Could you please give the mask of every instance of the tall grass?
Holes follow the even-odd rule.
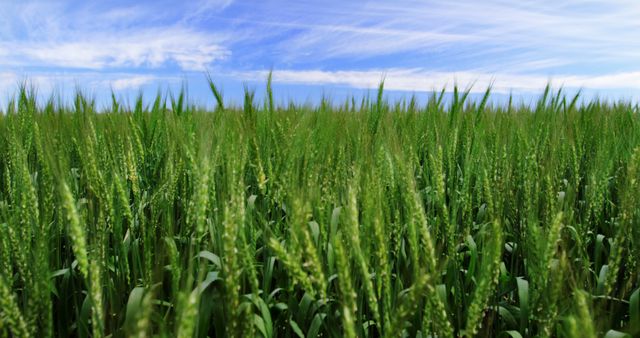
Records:
[[[489,90],[480,102],[468,101],[468,93],[455,90],[447,105],[444,92],[433,94],[427,105],[419,106],[414,99],[393,104],[385,100],[382,83],[374,99],[350,100],[339,106],[324,98],[319,106],[277,105],[269,78],[265,103],[260,104],[247,88],[242,107],[224,104],[221,91],[210,81],[217,108],[207,112],[190,104],[184,92],[155,97],[148,106],[140,96],[131,108],[113,96],[111,109],[98,114],[95,102],[79,92],[71,106],[52,99],[41,105],[30,88],[23,87],[0,118],[0,337],[92,336],[267,337],[419,337],[527,337],[630,336],[640,334],[639,268],[640,254],[640,110],[628,103],[585,102],[547,89],[535,106],[491,105]]]

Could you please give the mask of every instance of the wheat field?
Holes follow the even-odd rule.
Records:
[[[490,103],[490,90],[481,100],[468,100],[469,91],[435,92],[425,105],[413,98],[391,103],[385,99],[382,84],[374,96],[335,102],[325,99],[315,106],[276,103],[268,80],[264,102],[255,99],[254,92],[246,88],[243,104],[227,107],[220,91],[210,82],[217,108],[208,111],[190,103],[184,92],[138,99],[130,106],[115,97],[108,109],[100,109],[91,97],[79,91],[71,103],[37,97],[35,90],[23,85],[0,119],[0,337],[612,337],[640,336],[640,109],[629,102],[584,101],[547,88],[534,105]]]

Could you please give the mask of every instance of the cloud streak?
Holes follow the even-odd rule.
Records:
[[[455,72],[435,72],[422,69],[380,69],[378,70],[354,71],[291,70],[277,70],[273,72],[273,79],[275,83],[294,84],[339,85],[363,89],[375,89],[383,78],[386,89],[404,91],[437,91],[445,87],[451,91],[454,85],[464,88],[470,87],[472,92],[483,92],[491,85],[493,92],[508,93],[513,91],[517,93],[532,92],[538,92],[549,83],[567,88],[604,89],[635,89],[640,90],[640,72],[628,72],[599,76],[583,76],[567,75],[551,77],[540,75],[510,74],[497,74],[467,71]],[[258,81],[266,78],[268,72],[258,72],[238,74],[240,76]]]
[[[5,62],[18,66],[27,66],[34,63],[44,66],[91,69],[120,68],[138,68],[142,67],[157,68],[172,62],[176,63],[183,71],[203,70],[213,62],[229,56],[230,52],[216,43],[215,39],[205,34],[190,31],[183,28],[165,28],[110,34],[99,33],[72,39],[49,41],[44,41],[37,45],[22,42],[10,43],[4,43],[3,49],[13,51],[4,55]]]
[[[12,10],[16,18],[0,44],[0,64],[16,67],[27,67],[31,66],[94,70],[132,68],[159,68],[174,65],[184,71],[201,71],[216,62],[229,56],[232,52],[224,46],[226,37],[219,33],[200,30],[183,23],[157,23],[162,18],[144,14],[154,12],[141,5],[130,7],[117,7],[102,11],[98,8],[84,7],[70,11],[60,4],[33,2]],[[214,2],[208,1],[207,8],[214,6]],[[141,21],[150,24],[140,25]]]
[[[494,0],[482,1],[464,0],[452,2],[400,0],[395,2],[381,1],[369,1],[354,10],[335,3],[323,4],[324,7],[343,8],[343,11],[325,10],[319,5],[312,7],[284,7],[284,14],[273,14],[285,18],[285,25],[297,24],[290,37],[280,42],[278,46],[290,61],[315,59],[321,61],[336,59],[351,59],[364,60],[384,56],[394,56],[398,63],[391,58],[383,59],[390,67],[411,66],[428,66],[424,63],[439,64],[439,70],[458,70],[481,67],[495,71],[503,71],[503,63],[509,64],[509,71],[525,72],[529,70],[527,66],[539,60],[556,60],[555,64],[542,69],[556,72],[559,66],[576,66],[587,72],[619,71],[634,64],[640,54],[640,40],[636,39],[640,28],[640,3],[623,0],[615,0],[604,3],[595,1],[553,1],[547,0],[510,2]]]

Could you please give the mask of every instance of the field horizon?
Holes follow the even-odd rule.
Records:
[[[28,77],[18,82],[0,98],[0,113],[5,113],[9,104],[15,103],[21,91],[25,90],[34,95],[39,106],[53,101],[59,106],[72,106],[76,97],[80,95],[89,101],[94,102],[98,112],[109,112],[112,108],[113,99],[117,100],[120,106],[132,111],[140,98],[145,106],[152,105],[158,96],[166,98],[166,108],[170,108],[170,97],[184,94],[184,99],[198,109],[214,111],[219,104],[211,95],[210,86],[211,74],[204,72],[198,76],[171,84],[142,86],[137,90],[131,88],[124,90],[114,88],[112,84],[108,86],[70,86],[60,83],[44,86],[46,90],[39,91],[40,81],[32,81]],[[454,99],[454,92],[466,95],[466,103],[483,101],[488,92],[487,105],[504,106],[508,105],[532,107],[536,105],[543,95],[561,96],[566,100],[576,98],[576,106],[588,105],[593,102],[609,103],[627,103],[635,106],[640,104],[635,91],[611,91],[580,87],[566,87],[551,78],[547,83],[536,90],[497,89],[492,86],[481,87],[474,81],[466,84],[455,81],[429,90],[390,90],[385,86],[384,99],[392,104],[414,101],[418,105],[425,106],[435,97],[442,96],[441,103],[448,107]],[[264,102],[272,95],[273,104],[283,107],[290,105],[313,107],[322,104],[337,108],[353,98],[358,102],[375,97],[380,85],[385,82],[384,73],[380,73],[380,82],[367,88],[356,88],[347,86],[289,85],[270,81],[279,71],[270,71],[263,80],[242,81],[232,82],[223,87],[218,83],[217,88],[223,97],[225,106],[234,109],[243,109],[245,91],[252,92],[255,102]],[[267,80],[271,82],[272,94],[264,90],[264,84]]]

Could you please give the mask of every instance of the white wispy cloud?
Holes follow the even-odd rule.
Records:
[[[217,13],[225,9],[233,3],[233,0],[195,0],[187,2],[187,8],[185,11],[185,15],[182,19],[183,23],[184,22],[196,19],[203,19],[207,17],[213,13]]]
[[[375,69],[363,71],[334,71],[312,70],[274,70],[273,75],[273,82],[291,84],[340,85],[364,89],[375,89],[383,79],[386,89],[404,91],[423,91],[428,92],[441,89],[445,87],[451,91],[456,84],[461,88],[470,88],[472,92],[484,92],[490,85],[494,92],[506,93],[513,92],[538,92],[549,83],[557,87],[595,89],[640,89],[640,72],[626,72],[600,76],[583,76],[567,75],[548,77],[543,75],[511,74],[499,74],[471,71],[449,72],[435,72],[423,69]],[[259,81],[267,77],[268,72],[260,71],[237,74],[240,77],[249,78]]]
[[[244,18],[244,23],[251,22],[262,30],[280,32],[280,38],[273,47],[282,67],[274,73],[274,80],[282,83],[301,84],[338,85],[359,88],[375,88],[384,75],[387,89],[413,91],[429,91],[447,86],[450,90],[455,83],[463,87],[475,83],[473,91],[484,91],[489,84],[498,92],[520,91],[539,92],[549,81],[556,86],[602,90],[640,90],[640,40],[636,37],[640,29],[640,2],[627,0],[595,1],[561,0],[517,1],[489,0],[432,1],[400,0],[391,2],[379,0],[360,2],[296,3],[286,6],[276,0],[267,6],[280,8]],[[266,73],[262,71],[237,73],[239,78],[264,79]]]
[[[134,75],[130,76],[120,77],[114,80],[110,81],[105,81],[116,91],[120,91],[130,89],[139,89],[141,86],[152,83],[158,80],[157,76],[149,75]]]
[[[3,43],[4,49],[12,51],[4,56],[8,63],[23,66],[35,63],[44,66],[51,66],[71,68],[102,69],[107,68],[128,67],[135,68],[144,66],[154,68],[164,65],[168,62],[175,62],[182,70],[203,70],[208,65],[217,60],[227,57],[230,52],[214,42],[210,36],[179,27],[175,28],[167,28],[138,30],[130,32],[120,32],[116,34],[97,33],[72,39],[68,39],[52,41],[44,41],[36,45],[26,42]]]
[[[185,23],[161,23],[162,15],[141,5],[110,8],[106,10],[90,7],[69,10],[61,3],[27,2],[21,6],[9,6],[11,24],[0,42],[0,65],[16,67],[26,67],[30,66],[47,67],[97,69],[130,68],[156,68],[174,64],[184,71],[203,70],[213,63],[230,55],[230,50],[224,46],[225,38],[224,34],[197,29]],[[207,2],[209,9],[214,3]]]
[[[402,61],[445,64],[439,68],[448,70],[483,67],[495,71],[504,71],[504,63],[508,63],[511,71],[528,71],[527,67],[541,60],[556,60],[545,68],[538,64],[537,70],[570,65],[602,65],[605,61],[610,68],[622,68],[634,63],[640,55],[640,39],[636,38],[640,30],[640,2],[626,0],[598,1],[548,0],[515,2],[496,0],[426,1],[401,0],[397,1],[367,1],[354,8],[335,3],[312,6],[293,6],[283,7],[284,14],[273,14],[286,18],[285,25],[297,24],[296,30],[278,45],[283,51],[282,55],[293,61],[297,59],[328,60],[335,58],[364,59],[393,54]],[[394,63],[388,58],[385,62]]]

